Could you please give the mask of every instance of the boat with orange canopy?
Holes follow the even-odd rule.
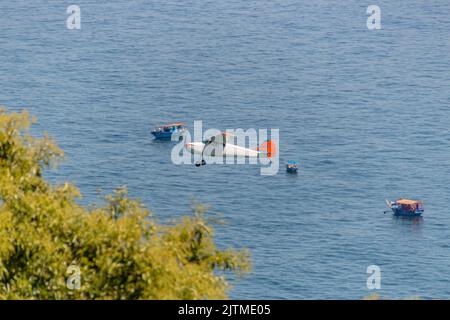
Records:
[[[183,138],[183,136],[187,129],[185,128],[184,123],[180,122],[179,122],[174,123],[161,125],[155,128],[151,131],[151,134],[158,140],[171,140],[175,141],[177,140],[181,141]]]
[[[423,202],[418,200],[403,199],[399,199],[395,201],[392,201],[386,200],[388,207],[392,210],[394,215],[397,216],[404,216],[411,217],[420,216],[423,214],[424,210]]]

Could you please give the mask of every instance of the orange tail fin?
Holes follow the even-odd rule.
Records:
[[[275,155],[276,151],[276,147],[275,143],[271,140],[268,140],[263,143],[257,148],[258,151],[265,152],[268,158],[272,158]]]

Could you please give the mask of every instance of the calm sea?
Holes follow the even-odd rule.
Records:
[[[412,296],[450,298],[450,2],[446,0],[376,1],[372,2],[350,1],[237,0],[223,1],[191,0],[181,1],[77,0],[72,2],[15,0],[0,2],[0,103],[12,110],[26,108],[40,120],[33,131],[37,134],[47,131],[66,152],[67,160],[49,177],[55,181],[73,180],[83,192],[85,203],[100,202],[101,195],[118,186],[127,185],[131,196],[139,198],[164,222],[189,212],[193,199],[209,204],[214,212],[220,212],[228,224],[217,227],[217,240],[221,247],[248,247],[252,253],[253,271],[249,276],[236,282],[231,298],[294,299],[357,299],[374,292],[367,289],[366,267],[378,264],[382,274],[380,295],[395,298]],[[202,120],[204,128],[280,128],[280,171],[276,176],[260,176],[258,166],[213,165],[197,168],[191,165],[174,166],[170,157],[172,143],[154,142],[148,131],[153,125],[174,120],[185,121],[191,130],[194,120]],[[422,220],[395,219],[385,213],[385,198],[395,199],[399,197],[419,198],[425,202],[426,212]],[[381,7],[382,30],[369,31],[366,26],[367,8],[371,3]],[[81,7],[81,30],[68,30],[66,9],[71,3]],[[299,161],[301,169],[296,177],[284,173],[284,164],[289,160]]]

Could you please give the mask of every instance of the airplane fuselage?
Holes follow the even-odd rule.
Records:
[[[228,143],[224,146],[221,144],[210,144],[205,146],[205,143],[201,142],[193,142],[185,144],[185,148],[190,152],[194,154],[202,154],[209,157],[221,156],[226,157],[239,157],[256,158],[260,157],[263,153],[248,148],[242,147]]]

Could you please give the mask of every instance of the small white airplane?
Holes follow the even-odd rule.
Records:
[[[270,159],[275,155],[275,145],[271,140],[267,140],[257,148],[255,150],[235,145],[228,142],[233,135],[223,132],[220,134],[209,138],[201,142],[193,142],[184,144],[186,149],[193,154],[201,154],[201,160],[195,164],[198,167],[202,165],[206,165],[204,158],[205,155],[211,157],[242,157],[253,158],[266,157]]]

